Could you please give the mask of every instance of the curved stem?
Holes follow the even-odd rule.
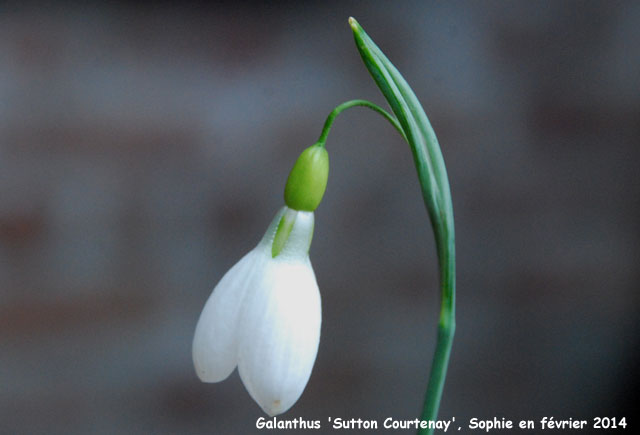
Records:
[[[377,105],[369,101],[360,99],[355,99],[343,103],[334,108],[328,116],[323,127],[321,134],[317,142],[323,146],[325,145],[328,134],[336,117],[345,110],[356,106],[360,106],[369,108],[380,114],[391,123],[400,134],[406,139],[404,132],[398,121],[393,116]]]

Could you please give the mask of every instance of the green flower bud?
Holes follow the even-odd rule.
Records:
[[[328,154],[324,146],[318,143],[302,151],[289,175],[285,188],[284,196],[286,205],[292,209],[300,211],[313,211],[317,208],[323,197],[327,185],[329,166],[329,161]]]

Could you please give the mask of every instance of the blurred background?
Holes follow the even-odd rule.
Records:
[[[204,7],[167,2],[137,7],[114,1],[90,5],[52,2],[0,5],[0,433],[253,433],[261,410],[248,396],[236,372],[222,384],[200,384],[191,363],[191,339],[204,302],[224,272],[257,243],[279,207],[287,174],[302,148],[313,144],[330,109],[347,99],[362,98],[385,104],[357,54],[346,18],[353,15],[400,69],[421,100],[440,139],[451,182],[457,231],[458,275],[458,328],[441,409],[442,418],[559,418],[627,417],[627,423],[638,405],[640,204],[640,2],[412,2],[252,2]],[[438,307],[438,281],[434,242],[408,147],[378,114],[354,108],[339,117],[327,142],[332,166],[327,193],[318,211],[311,256],[323,298],[322,336],[316,365],[302,398],[283,418],[319,419],[329,434],[327,418],[406,419],[419,416],[434,346]]]

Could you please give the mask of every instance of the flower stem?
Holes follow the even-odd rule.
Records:
[[[440,261],[441,271],[441,308],[437,336],[436,347],[433,358],[428,385],[425,396],[421,420],[428,421],[436,421],[442,395],[453,340],[455,332],[455,248],[453,235],[451,235],[447,244],[445,259]],[[427,429],[418,430],[418,435],[433,435],[433,429]]]
[[[334,108],[328,116],[323,127],[321,134],[317,142],[323,146],[325,146],[328,134],[336,117],[345,110],[356,106],[360,106],[369,108],[380,114],[391,123],[400,134],[406,139],[404,132],[398,121],[393,116],[377,105],[369,101],[360,99],[355,99],[343,103]]]

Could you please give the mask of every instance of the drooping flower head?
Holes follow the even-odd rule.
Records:
[[[237,365],[241,379],[252,397],[270,417],[285,412],[298,400],[308,382],[315,360],[319,343],[321,320],[321,304],[319,290],[308,254],[313,234],[315,209],[319,203],[326,187],[328,168],[328,157],[325,149],[314,145],[303,152],[291,172],[285,191],[286,206],[281,209],[272,221],[260,243],[229,270],[214,289],[203,309],[196,328],[193,344],[193,360],[197,375],[204,382],[218,382],[227,378]]]

